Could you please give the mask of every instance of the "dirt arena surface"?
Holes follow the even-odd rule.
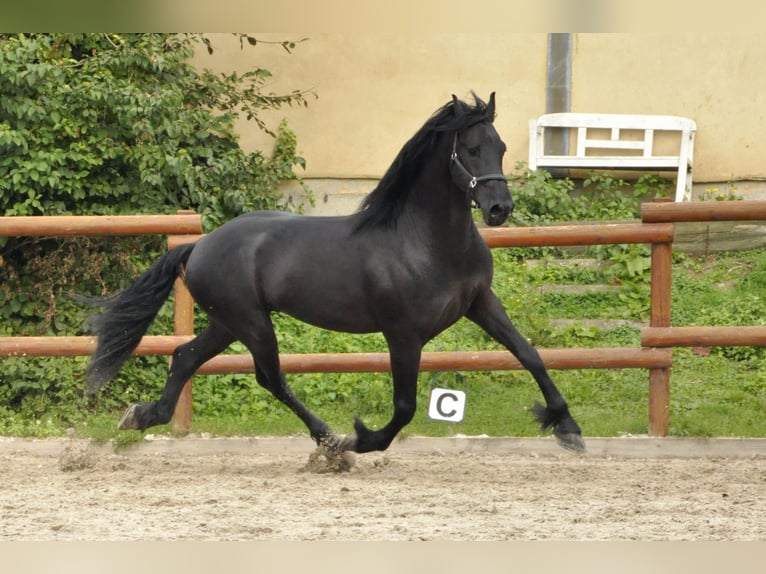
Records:
[[[664,540],[729,541],[766,540],[766,450],[764,442],[705,443],[690,453],[683,443],[644,443],[642,448],[613,447],[615,443],[590,441],[588,454],[579,457],[558,449],[551,440],[505,442],[426,439],[396,442],[387,452],[357,455],[355,466],[342,474],[307,467],[314,445],[306,438],[260,440],[156,440],[116,453],[110,446],[65,439],[36,441],[0,438],[0,541],[57,541],[184,540],[201,541],[306,540],[343,541]]]

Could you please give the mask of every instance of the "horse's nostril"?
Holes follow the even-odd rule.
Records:
[[[506,206],[496,205],[490,209],[490,216],[494,219],[503,218],[508,216],[509,210]]]
[[[492,206],[486,214],[486,223],[493,226],[502,224],[506,221],[512,209],[511,206],[501,204],[497,204]]]

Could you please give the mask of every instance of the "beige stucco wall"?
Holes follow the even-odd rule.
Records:
[[[319,98],[311,101],[308,108],[287,109],[272,115],[275,126],[279,117],[287,117],[290,126],[297,134],[300,150],[307,161],[306,177],[380,177],[403,144],[437,108],[449,101],[453,93],[465,99],[473,89],[483,100],[496,91],[498,115],[497,126],[509,147],[508,160],[526,158],[528,117],[544,112],[545,92],[546,34],[443,34],[255,34],[257,39],[276,41],[307,37],[290,55],[280,47],[264,45],[240,50],[239,42],[224,35],[212,35],[216,51],[214,56],[199,55],[198,63],[222,69],[232,65],[244,70],[248,65],[266,67],[275,75],[270,90],[314,89]],[[268,145],[269,139],[242,124],[242,142],[245,147]]]
[[[284,116],[297,135],[300,153],[308,162],[304,175],[320,199],[348,193],[355,206],[358,194],[368,191],[406,141],[439,106],[447,102],[453,93],[465,99],[473,89],[485,99],[493,89],[497,94],[497,128],[509,147],[504,170],[512,172],[516,162],[527,160],[527,119],[545,113],[547,33],[508,34],[252,33],[265,43],[242,50],[237,40],[227,35],[210,34],[216,50],[214,55],[198,54],[197,64],[219,70],[265,67],[274,74],[268,89],[275,92],[312,89],[320,96],[306,107],[287,108],[268,115],[274,128]],[[690,117],[697,122],[694,180],[698,189],[744,179],[739,189],[761,188],[758,180],[766,178],[764,115],[766,107],[766,75],[760,73],[766,61],[766,35],[749,33],[693,34],[573,34],[571,110],[585,112],[667,114]],[[243,147],[269,150],[270,139],[243,121],[240,125]],[[291,54],[266,42],[305,38]]]
[[[718,33],[711,35],[688,32],[679,34],[574,34],[572,92],[572,111],[586,112],[668,114],[690,117],[697,123],[695,148],[694,181],[699,182],[726,182],[732,180],[763,179],[766,175],[766,77],[763,72],[766,61],[766,34]]]

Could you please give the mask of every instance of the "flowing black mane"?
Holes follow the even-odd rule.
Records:
[[[402,212],[411,188],[410,184],[416,177],[429,153],[433,151],[438,134],[449,131],[459,131],[483,121],[493,122],[494,112],[488,110],[487,104],[474,93],[475,105],[471,106],[455,98],[437,110],[402,148],[376,187],[363,201],[358,211],[362,215],[356,230],[377,226],[394,227]]]

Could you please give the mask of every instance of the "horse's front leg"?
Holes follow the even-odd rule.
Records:
[[[417,383],[422,347],[418,341],[406,342],[401,339],[387,338],[389,347],[393,381],[393,415],[389,423],[379,430],[375,431],[368,429],[357,416],[354,424],[355,432],[345,437],[341,445],[342,450],[350,450],[360,453],[386,450],[402,428],[412,420],[416,411],[417,399]]]
[[[507,348],[534,377],[542,393],[546,403],[545,407],[539,404],[533,405],[533,411],[544,430],[551,427],[561,446],[567,449],[580,452],[585,450],[581,429],[569,412],[568,405],[550,377],[538,352],[516,329],[499,300],[491,290],[487,289],[474,301],[466,316],[481,327],[491,336]]]

